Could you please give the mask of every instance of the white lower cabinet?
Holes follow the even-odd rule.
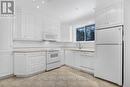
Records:
[[[61,65],[64,65],[65,63],[65,59],[64,50],[61,50],[59,55],[61,60]]]
[[[13,60],[12,53],[10,52],[0,52],[0,78],[5,78],[3,77],[9,76],[13,74]]]
[[[73,60],[73,67],[80,68],[80,52],[78,51],[72,51],[73,58],[72,62]]]
[[[66,52],[65,50],[65,64],[71,66],[73,65],[73,58],[72,51],[67,50]]]
[[[84,52],[78,51],[66,50],[65,53],[65,64],[72,67],[82,70],[87,72],[94,73],[94,64],[95,56],[94,52]]]
[[[68,50],[66,51],[65,52],[65,64],[69,66],[79,68],[80,66],[80,52],[76,51],[72,51]]]
[[[85,71],[92,73],[94,73],[94,66],[95,56],[94,52],[81,52],[80,55],[80,68]]]
[[[45,71],[46,67],[46,53],[44,52],[35,52],[31,53],[15,53],[14,56],[14,74],[17,76],[24,76],[22,77],[26,76],[24,77],[40,72]]]

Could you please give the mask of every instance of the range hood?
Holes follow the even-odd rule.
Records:
[[[44,41],[57,42],[58,40],[58,35],[57,34],[49,33],[43,33],[43,41]]]

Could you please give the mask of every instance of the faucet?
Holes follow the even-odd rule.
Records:
[[[82,44],[80,43],[78,43],[78,48],[81,49],[82,49]]]

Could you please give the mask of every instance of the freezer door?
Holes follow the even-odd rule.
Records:
[[[119,85],[122,85],[122,46],[120,45],[97,45],[96,48],[96,56],[95,71],[95,77],[96,77],[106,80],[110,81]]]
[[[114,28],[110,28],[104,29],[96,30],[96,44],[121,44],[122,42],[122,29],[124,28],[120,27],[112,27]]]

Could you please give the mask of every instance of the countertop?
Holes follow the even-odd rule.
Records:
[[[14,48],[13,51],[15,53],[23,53],[36,52],[47,52],[55,50],[53,51],[57,50],[60,51],[62,49],[58,48],[46,48],[38,47],[32,48],[26,47],[24,48]]]
[[[48,50],[52,50],[54,49],[42,48],[14,48],[13,51],[15,53],[23,53],[36,52],[47,52]],[[95,52],[95,49],[89,49],[91,48],[87,49],[85,47],[85,49],[71,48],[63,48],[66,50],[78,51],[85,52]]]
[[[48,50],[44,48],[15,48],[13,51],[13,52],[18,53],[22,53],[35,52],[46,52]]]
[[[91,48],[87,49],[88,48],[83,49],[73,48],[65,48],[65,50],[70,50],[75,51],[88,52],[95,52],[95,49],[89,49]]]

